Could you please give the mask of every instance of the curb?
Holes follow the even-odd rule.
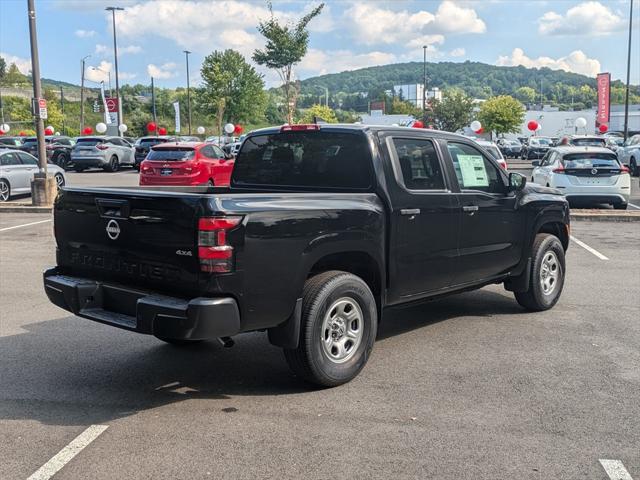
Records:
[[[608,211],[585,211],[575,210],[570,212],[570,217],[571,221],[589,221],[612,222],[640,222],[640,211],[628,212],[630,211],[620,211],[615,213]]]
[[[30,204],[18,203],[12,204],[6,204],[0,205],[0,212],[13,213],[52,213],[53,207],[35,206]]]

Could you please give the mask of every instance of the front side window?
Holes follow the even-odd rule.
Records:
[[[445,189],[444,179],[440,164],[433,142],[429,140],[417,139],[404,139],[394,138],[393,143],[394,147],[401,169],[405,187],[411,190],[440,190]]]
[[[491,193],[505,193],[505,188],[501,176],[497,168],[477,149],[467,144],[454,142],[447,142],[448,150],[451,157],[459,184],[462,190],[476,190]]]

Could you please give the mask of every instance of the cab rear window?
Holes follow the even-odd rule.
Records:
[[[296,131],[246,137],[236,159],[231,183],[236,186],[250,186],[289,187],[327,189],[368,189],[373,183],[371,152],[366,137],[362,134],[314,131],[309,132]]]
[[[152,149],[147,156],[146,160],[159,161],[175,161],[188,160],[194,158],[195,152],[193,149],[170,149],[162,148],[160,149]]]

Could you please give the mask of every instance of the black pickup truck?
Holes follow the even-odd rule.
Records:
[[[559,299],[565,278],[565,254],[569,241],[569,207],[563,197],[553,189],[527,184],[523,175],[505,172],[481,147],[465,137],[431,130],[322,124],[286,126],[255,131],[247,136],[237,157],[230,187],[110,188],[63,188],[54,206],[54,226],[58,266],[44,272],[44,289],[53,303],[81,317],[149,335],[180,346],[215,337],[230,345],[232,335],[252,331],[267,331],[270,342],[283,348],[288,365],[303,379],[325,386],[339,385],[353,379],[368,361],[385,308],[501,283],[526,310],[550,309]]]

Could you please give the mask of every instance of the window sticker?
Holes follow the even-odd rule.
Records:
[[[488,176],[482,156],[478,155],[464,155],[458,154],[457,157],[462,177],[464,188],[479,187],[489,187],[489,181]]]

